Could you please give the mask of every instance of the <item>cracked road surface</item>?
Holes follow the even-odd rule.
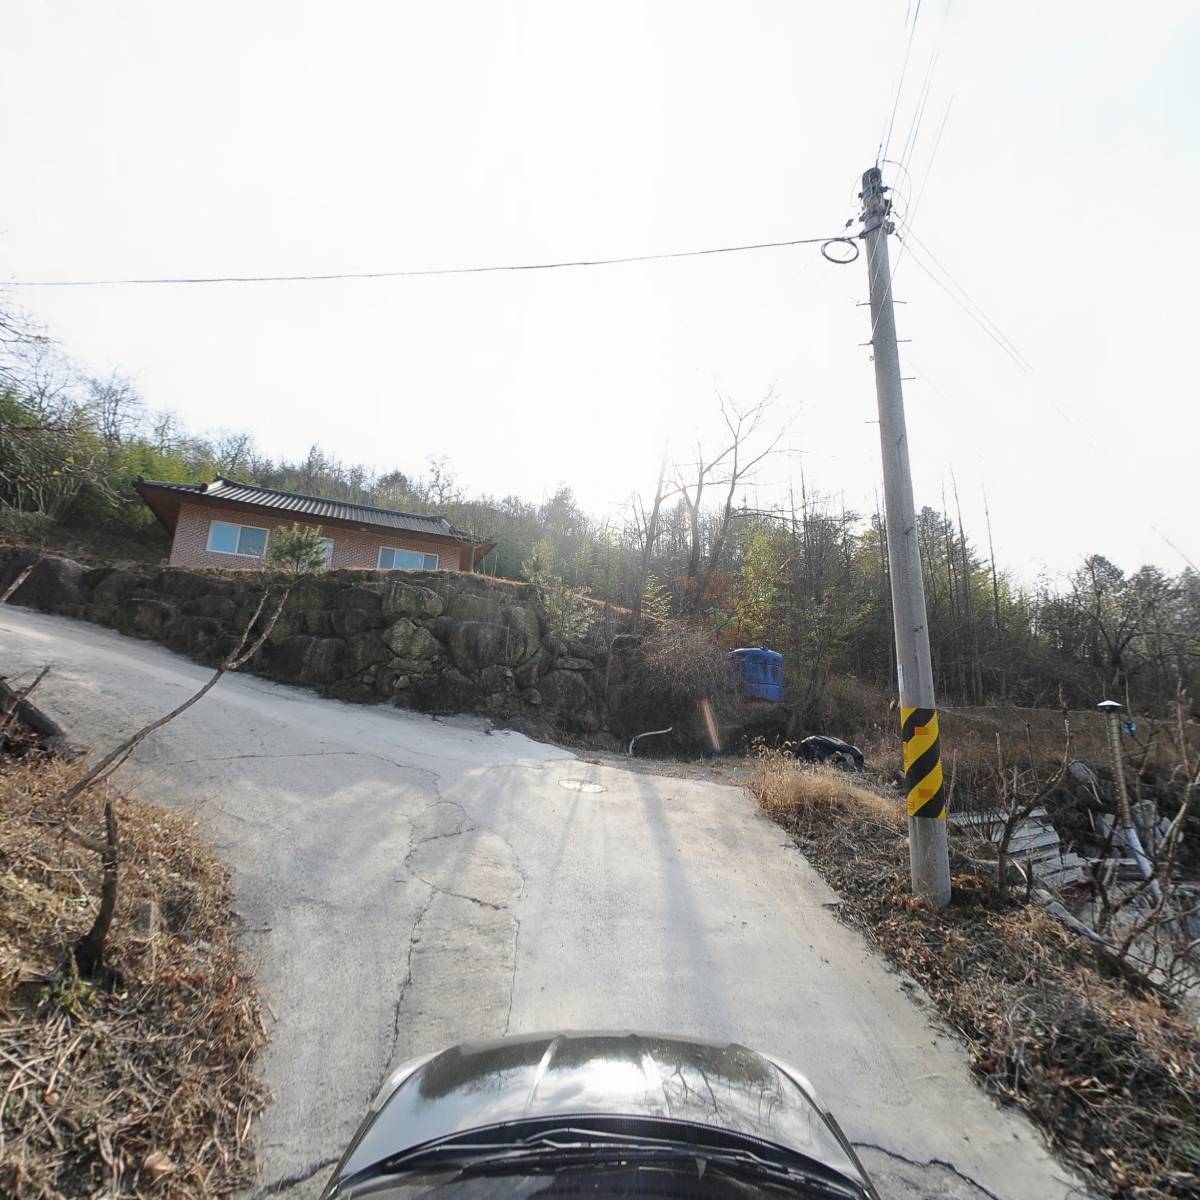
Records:
[[[261,1068],[276,1097],[261,1127],[262,1176],[256,1195],[315,1196],[389,1068],[408,1057],[466,1039],[545,1029],[628,1027],[735,1041],[778,1055],[806,1072],[834,1110],[888,1197],[1055,1197],[1081,1194],[1020,1114],[997,1108],[969,1078],[964,1049],[935,1026],[858,935],[836,922],[829,889],[744,791],[726,785],[625,771],[465,719],[442,721],[381,707],[353,707],[250,677],[228,676],[198,705],[146,741],[116,779],[142,797],[192,810],[233,874],[246,949],[267,1004],[271,1041]],[[52,665],[37,700],[78,742],[103,748],[178,704],[209,675],[205,669],[154,646],[67,619],[0,608],[0,673],[11,676]]]

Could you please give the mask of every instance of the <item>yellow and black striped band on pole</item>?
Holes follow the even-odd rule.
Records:
[[[905,789],[907,797],[907,812],[909,816],[932,819],[946,818],[945,790],[940,755],[937,711],[931,708],[901,707],[901,728]]]

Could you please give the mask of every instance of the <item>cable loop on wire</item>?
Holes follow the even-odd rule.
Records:
[[[860,249],[856,238],[848,237],[840,237],[827,240],[820,245],[820,252],[827,261],[837,265],[848,265],[856,261],[860,253]],[[849,257],[840,257],[835,253],[830,253],[828,248],[835,245],[846,245],[852,252]]]

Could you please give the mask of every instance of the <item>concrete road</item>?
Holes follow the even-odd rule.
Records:
[[[888,1196],[1049,1198],[1079,1193],[1020,1114],[997,1108],[969,1078],[963,1048],[930,1023],[924,1002],[834,918],[828,888],[744,791],[720,784],[633,773],[467,720],[445,722],[381,707],[353,707],[249,677],[230,676],[193,709],[144,743],[117,781],[143,798],[191,808],[233,872],[246,949],[270,1008],[271,1043],[262,1068],[276,1098],[261,1128],[262,1193],[314,1196],[390,1067],[407,1057],[468,1038],[542,1029],[628,1027],[734,1040],[775,1053],[803,1069],[831,1104]],[[52,665],[38,700],[78,740],[101,749],[182,701],[209,673],[161,648],[66,619],[0,608],[0,673],[11,676]]]

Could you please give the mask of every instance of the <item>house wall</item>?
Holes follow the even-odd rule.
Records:
[[[207,548],[210,522],[214,520],[273,529],[298,523],[320,525],[323,535],[334,539],[332,569],[377,569],[379,548],[383,546],[439,555],[439,569],[462,570],[467,568],[470,550],[460,542],[433,538],[405,531],[361,530],[284,515],[271,515],[219,505],[185,502],[180,507],[170,558],[171,565],[256,569],[264,565],[260,559],[210,552]]]

